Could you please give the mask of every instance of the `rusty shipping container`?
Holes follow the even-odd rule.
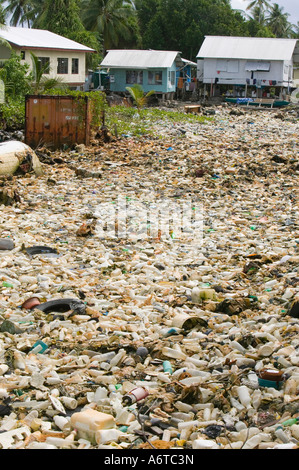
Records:
[[[57,149],[74,144],[82,144],[89,145],[90,137],[90,109],[88,97],[84,98],[83,102],[72,96],[31,95],[26,95],[26,102],[25,129],[25,142],[32,148],[36,148],[40,146],[46,146],[53,149]]]

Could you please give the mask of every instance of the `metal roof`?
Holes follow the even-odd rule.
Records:
[[[215,58],[238,59],[265,60],[291,60],[296,44],[297,39],[263,38],[242,37],[212,36],[206,36],[204,41],[197,55],[197,58]]]
[[[197,67],[197,63],[194,62],[186,59],[182,58],[182,60],[185,66],[188,65],[192,66]]]
[[[11,44],[25,49],[41,49],[60,50],[90,52],[94,52],[94,50],[86,46],[64,37],[46,30],[27,28],[4,26],[0,29],[0,36],[6,40]]]
[[[102,67],[113,68],[133,68],[137,69],[156,68],[164,68],[171,67],[174,61],[177,59],[181,62],[180,53],[179,51],[148,50],[132,50],[124,49],[122,50],[109,50],[101,64]]]

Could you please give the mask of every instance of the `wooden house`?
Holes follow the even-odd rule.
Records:
[[[137,84],[141,85],[145,93],[154,90],[156,95],[160,95],[164,99],[172,99],[176,90],[177,77],[176,76],[177,68],[185,65],[181,58],[179,51],[147,50],[109,50],[100,65],[102,68],[107,70],[110,78],[110,90],[113,92],[122,93],[126,93],[126,88]]]
[[[296,86],[294,78],[294,54],[298,47],[298,39],[263,38],[241,37],[211,36],[206,36],[197,55],[197,80],[203,84],[205,92],[213,96],[224,93],[228,96],[239,97],[253,96],[260,97],[273,95],[282,98],[291,92]]]

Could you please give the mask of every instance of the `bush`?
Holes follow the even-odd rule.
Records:
[[[13,52],[10,58],[2,63],[0,67],[0,77],[3,81],[5,86],[5,93],[6,97],[16,99],[24,98],[26,94],[30,92],[31,89],[32,75],[29,71],[29,64],[21,64],[21,57]]]
[[[20,130],[24,129],[25,123],[25,98],[18,98],[16,99],[10,99],[5,103],[0,105],[0,125],[2,129],[9,131]]]
[[[103,112],[107,109],[108,105],[105,93],[100,91],[83,92],[79,91],[71,90],[52,89],[46,94],[51,95],[56,95],[71,96],[75,97],[80,107],[80,101],[82,104],[87,96],[90,102],[91,122],[91,128],[95,129],[101,126],[102,122]],[[83,114],[80,118],[84,119]]]

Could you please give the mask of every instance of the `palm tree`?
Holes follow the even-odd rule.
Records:
[[[266,16],[265,11],[258,6],[254,6],[251,12],[252,16],[252,19],[256,22],[261,26],[265,25],[266,23]]]
[[[47,78],[44,74],[49,72],[49,68],[48,64],[42,65],[39,59],[34,53],[30,52],[33,67],[32,70],[33,81],[32,82],[32,90],[34,94],[38,94],[47,92],[54,88],[67,89],[67,84],[60,78]]]
[[[141,110],[147,103],[149,97],[155,93],[154,89],[145,94],[141,85],[137,84],[134,84],[134,85],[130,87],[126,87],[126,89],[130,94],[133,100],[137,107],[138,112],[140,115]]]
[[[4,10],[5,14],[10,15],[12,15],[10,21],[10,25],[13,26],[22,25],[22,27],[25,23],[29,28],[30,24],[29,20],[27,17],[28,13],[32,10],[32,4],[31,0],[11,0],[8,4]]]
[[[131,31],[128,23],[129,19],[135,16],[136,12],[133,4],[131,0],[82,0],[82,14],[83,22],[87,30],[92,31],[97,31],[102,36],[104,53],[110,48],[118,45],[121,39],[128,39],[131,35]]]
[[[30,8],[26,14],[24,16],[25,19],[27,19],[28,23],[34,28],[42,29],[41,25],[43,24],[45,15],[46,15],[47,4],[46,0],[30,0]]]
[[[269,9],[271,5],[270,4],[267,0],[254,0],[250,2],[246,9],[247,10],[254,10],[254,8],[258,7],[259,9],[259,15],[258,22],[261,23],[262,18],[262,14],[268,7]]]
[[[271,30],[275,36],[281,38],[290,36],[292,32],[292,26],[288,20],[289,13],[283,13],[284,7],[280,7],[277,3],[274,3],[270,11],[270,15],[268,19],[268,24]]]
[[[291,37],[296,38],[298,38],[299,40],[299,20],[296,25],[292,25],[293,30],[291,34]]]

